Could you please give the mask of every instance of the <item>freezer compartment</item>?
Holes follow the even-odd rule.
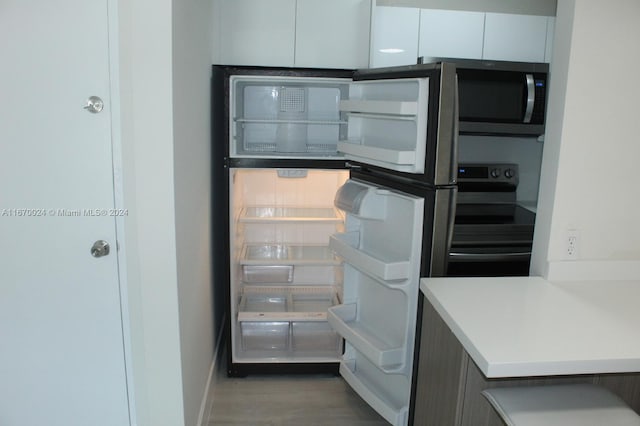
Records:
[[[328,78],[259,76],[231,76],[231,112],[230,117],[231,141],[231,156],[284,156],[307,157],[326,156],[337,157],[337,142],[346,131],[346,121],[342,119],[339,110],[340,99],[346,97],[349,80]]]

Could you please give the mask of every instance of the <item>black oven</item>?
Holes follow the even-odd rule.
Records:
[[[448,258],[448,276],[527,276],[529,273],[535,214],[517,204],[516,191],[519,178],[517,164],[460,164],[458,175],[458,197],[451,249]]]
[[[456,62],[459,90],[459,117],[461,134],[485,134],[542,135],[544,131],[545,112],[547,88],[548,64],[540,63],[526,63],[491,61],[469,61],[460,60]]]

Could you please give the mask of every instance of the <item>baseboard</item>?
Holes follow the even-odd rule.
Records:
[[[640,261],[630,260],[627,261],[622,260],[618,261],[569,261],[549,262],[545,278],[550,281],[605,281],[628,280],[635,281],[640,279]]]
[[[225,321],[223,320],[217,334],[213,360],[209,372],[209,377],[208,377],[201,405],[197,423],[197,426],[207,426],[211,414],[213,402],[213,391],[218,376],[217,371],[222,360],[224,327]]]

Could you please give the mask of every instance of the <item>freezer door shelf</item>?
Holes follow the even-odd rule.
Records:
[[[349,100],[341,100],[339,105],[341,111],[388,115],[415,116],[418,112],[418,101],[397,101],[371,100],[351,99]]]
[[[429,78],[417,79],[394,79],[375,81],[354,82],[349,88],[349,99],[340,101],[340,110],[347,115],[347,138],[341,138],[337,145],[338,152],[343,153],[345,158],[394,170],[410,173],[424,173],[425,162],[428,116]]]
[[[334,287],[260,287],[246,286],[239,304],[238,321],[266,322],[273,321],[327,321],[327,309],[339,303],[337,291]]]
[[[239,222],[269,223],[280,222],[297,222],[342,223],[344,219],[338,210],[333,207],[289,207],[267,206],[249,206],[243,208],[239,218]]]
[[[343,153],[350,155],[351,159],[369,163],[383,167],[391,165],[399,167],[408,166],[398,171],[411,171],[416,161],[416,152],[413,150],[402,150],[383,148],[372,146],[367,146],[360,140],[347,140],[338,142],[338,150]]]
[[[406,390],[411,387],[405,376],[382,373],[378,370],[365,359],[357,356],[351,360],[345,356],[340,364],[339,371],[341,375],[350,386],[373,408],[384,418],[394,426],[407,426],[409,396]]]
[[[363,271],[383,281],[406,280],[411,276],[411,264],[409,259],[380,259],[358,248],[359,242],[359,231],[344,233],[330,236],[329,248],[344,259],[344,261]],[[387,283],[381,283],[391,288],[401,288],[401,286],[397,286]]]
[[[369,359],[378,368],[387,373],[393,372],[404,371],[406,354],[403,346],[397,346],[392,343],[386,342],[382,340],[376,335],[375,330],[371,330],[364,324],[357,321],[357,304],[347,304],[345,305],[340,305],[329,308],[327,318],[330,325],[348,342],[357,350]]]

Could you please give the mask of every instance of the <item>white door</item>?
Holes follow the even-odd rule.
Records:
[[[0,4],[0,50],[2,57],[0,72],[0,423],[4,426],[98,426],[129,425],[115,231],[112,154],[107,0],[78,0],[40,1],[4,0]],[[94,258],[89,250],[97,239],[110,243],[111,254]],[[99,96],[104,102],[104,109],[98,114],[82,109],[89,96]]]

